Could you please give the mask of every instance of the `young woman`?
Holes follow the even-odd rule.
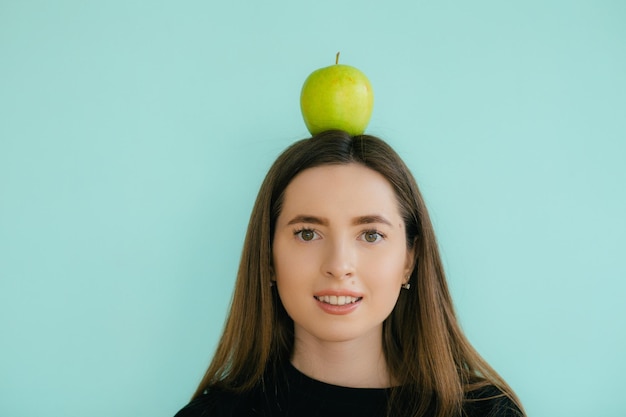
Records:
[[[475,351],[461,331],[454,312],[432,226],[414,178],[397,154],[383,140],[365,135],[352,137],[342,131],[329,131],[294,144],[279,156],[264,180],[251,215],[231,307],[215,356],[191,401],[176,417],[213,416],[316,416],[509,417],[525,415],[513,391]]]

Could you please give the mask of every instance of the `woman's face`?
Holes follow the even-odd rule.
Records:
[[[329,165],[306,169],[294,178],[286,189],[281,213],[277,219],[273,247],[273,261],[276,283],[280,298],[288,314],[293,320],[296,341],[312,338],[319,342],[338,342],[373,336],[379,339],[382,333],[382,324],[395,306],[402,286],[411,270],[414,255],[406,246],[405,227],[394,192],[389,182],[377,172],[359,164]]]

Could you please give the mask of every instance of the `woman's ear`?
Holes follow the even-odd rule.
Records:
[[[417,264],[417,244],[418,246],[417,238],[415,238],[413,245],[407,248],[407,252],[406,256],[405,265],[404,276],[407,277],[407,283],[411,276],[413,271]]]
[[[408,252],[407,250],[407,255],[405,264],[404,275],[406,278],[406,282],[403,283],[406,284],[410,278],[411,275],[413,271],[415,263],[414,251],[413,250],[409,250]]]
[[[275,271],[273,266],[271,263],[269,268],[270,274],[270,285],[274,285],[276,281]]]

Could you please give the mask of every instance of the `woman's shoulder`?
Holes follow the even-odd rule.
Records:
[[[464,405],[464,415],[468,417],[523,417],[523,413],[513,400],[504,394],[500,389],[493,385],[486,385],[470,392],[466,394]]]
[[[228,417],[236,415],[248,415],[246,414],[241,414],[241,410],[246,409],[254,409],[250,406],[253,401],[254,396],[253,392],[243,394],[224,389],[213,388],[194,399],[176,414],[175,417]]]

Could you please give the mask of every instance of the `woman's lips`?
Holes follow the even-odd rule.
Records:
[[[355,297],[347,295],[326,295],[322,296],[314,296],[319,301],[328,304],[338,306],[342,306],[347,304],[351,304],[361,299],[363,297]]]
[[[355,310],[360,304],[363,298],[359,293],[335,291],[326,291],[315,294],[314,297],[318,306],[324,311],[330,314],[341,315],[348,314]]]

